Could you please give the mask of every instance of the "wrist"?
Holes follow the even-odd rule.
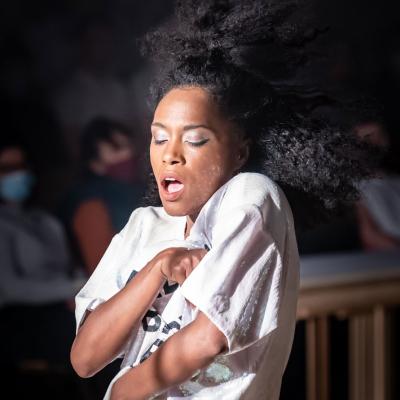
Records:
[[[153,260],[152,271],[153,271],[158,275],[159,279],[163,281],[164,282],[168,280],[168,278],[164,271],[163,266],[164,268],[164,262],[163,257],[160,256],[161,253],[159,253]]]

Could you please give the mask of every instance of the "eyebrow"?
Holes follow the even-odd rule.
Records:
[[[190,124],[192,125],[187,125],[183,127],[183,131],[186,131],[199,128],[203,128],[211,131],[214,132],[214,130],[210,127],[203,124]],[[155,122],[151,124],[153,125],[152,126],[162,127],[161,128],[167,129],[167,127],[161,123],[157,122]]]

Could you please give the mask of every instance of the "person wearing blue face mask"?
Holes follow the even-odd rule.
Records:
[[[8,144],[0,147],[0,252],[1,256],[0,279],[0,315],[2,322],[0,345],[0,355],[3,362],[17,367],[26,361],[62,365],[68,368],[69,343],[74,333],[73,316],[70,304],[75,294],[84,283],[83,278],[72,276],[72,266],[66,238],[61,224],[52,216],[43,210],[29,206],[29,201],[35,182],[35,177],[30,168],[24,149],[20,145]]]
[[[34,177],[30,172],[26,171],[18,171],[11,173],[4,176],[0,179],[0,194],[1,198],[5,201],[18,203],[26,200],[30,196],[32,187],[35,181]]]

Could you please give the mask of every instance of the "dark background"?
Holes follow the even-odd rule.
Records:
[[[2,137],[17,136],[22,138],[29,147],[39,169],[49,175],[49,169],[64,168],[73,162],[66,146],[66,132],[55,106],[55,100],[76,72],[79,64],[83,33],[88,26],[99,25],[107,29],[107,43],[100,37],[97,45],[103,48],[102,57],[106,58],[110,73],[122,82],[134,87],[134,98],[129,106],[132,111],[131,123],[137,135],[143,137],[147,132],[144,122],[146,88],[151,75],[147,64],[140,56],[135,39],[171,14],[173,1],[169,0],[130,1],[126,0],[36,1],[17,0],[2,2],[0,6],[0,47],[1,51],[0,82],[0,103],[3,114]],[[399,7],[395,1],[338,1],[319,0],[314,2],[319,24],[330,28],[321,41],[324,58],[316,72],[322,84],[343,96],[359,95],[373,97],[391,135],[397,140],[400,123],[398,108],[398,97],[400,85],[400,40]],[[51,206],[51,200],[42,199],[43,205]],[[51,186],[47,186],[51,197]]]
[[[170,15],[173,2],[169,0],[71,0],[43,1],[15,0],[0,2],[0,105],[2,112],[2,141],[19,140],[27,147],[39,178],[36,203],[52,212],[56,209],[60,195],[71,179],[76,160],[68,145],[69,129],[62,120],[56,106],[58,96],[68,84],[76,72],[81,61],[84,34],[89,27],[100,26],[107,31],[106,37],[99,35],[97,44],[101,50],[97,65],[107,65],[108,73],[122,84],[132,88],[133,94],[129,107],[131,114],[128,122],[142,142],[144,152],[148,130],[146,126],[146,92],[151,75],[150,66],[140,56],[135,39]],[[369,116],[378,115],[386,125],[394,147],[398,149],[400,125],[399,99],[400,77],[400,3],[394,1],[330,0],[315,0],[314,5],[318,23],[329,28],[322,39],[320,50],[325,54],[314,71],[322,86],[343,99],[361,97],[375,104]],[[298,370],[304,370],[304,360],[295,353],[283,391],[287,398],[301,399],[304,393],[304,377]],[[49,398],[57,397],[71,390],[71,381],[47,380],[42,381],[42,390],[54,393]],[[350,116],[351,108],[331,116],[335,123]],[[304,342],[303,331],[298,329],[298,342]],[[336,390],[343,395],[346,381]],[[339,323],[336,328],[340,336],[343,328]]]

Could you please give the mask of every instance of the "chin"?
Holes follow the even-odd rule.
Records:
[[[188,215],[187,210],[186,208],[178,205],[179,204],[169,203],[171,202],[165,203],[163,202],[162,204],[164,209],[168,215],[175,216],[184,216]]]
[[[197,212],[193,210],[193,206],[189,207],[182,204],[179,204],[179,202],[162,202],[163,207],[167,214],[171,216],[185,216],[192,215],[196,213]]]

